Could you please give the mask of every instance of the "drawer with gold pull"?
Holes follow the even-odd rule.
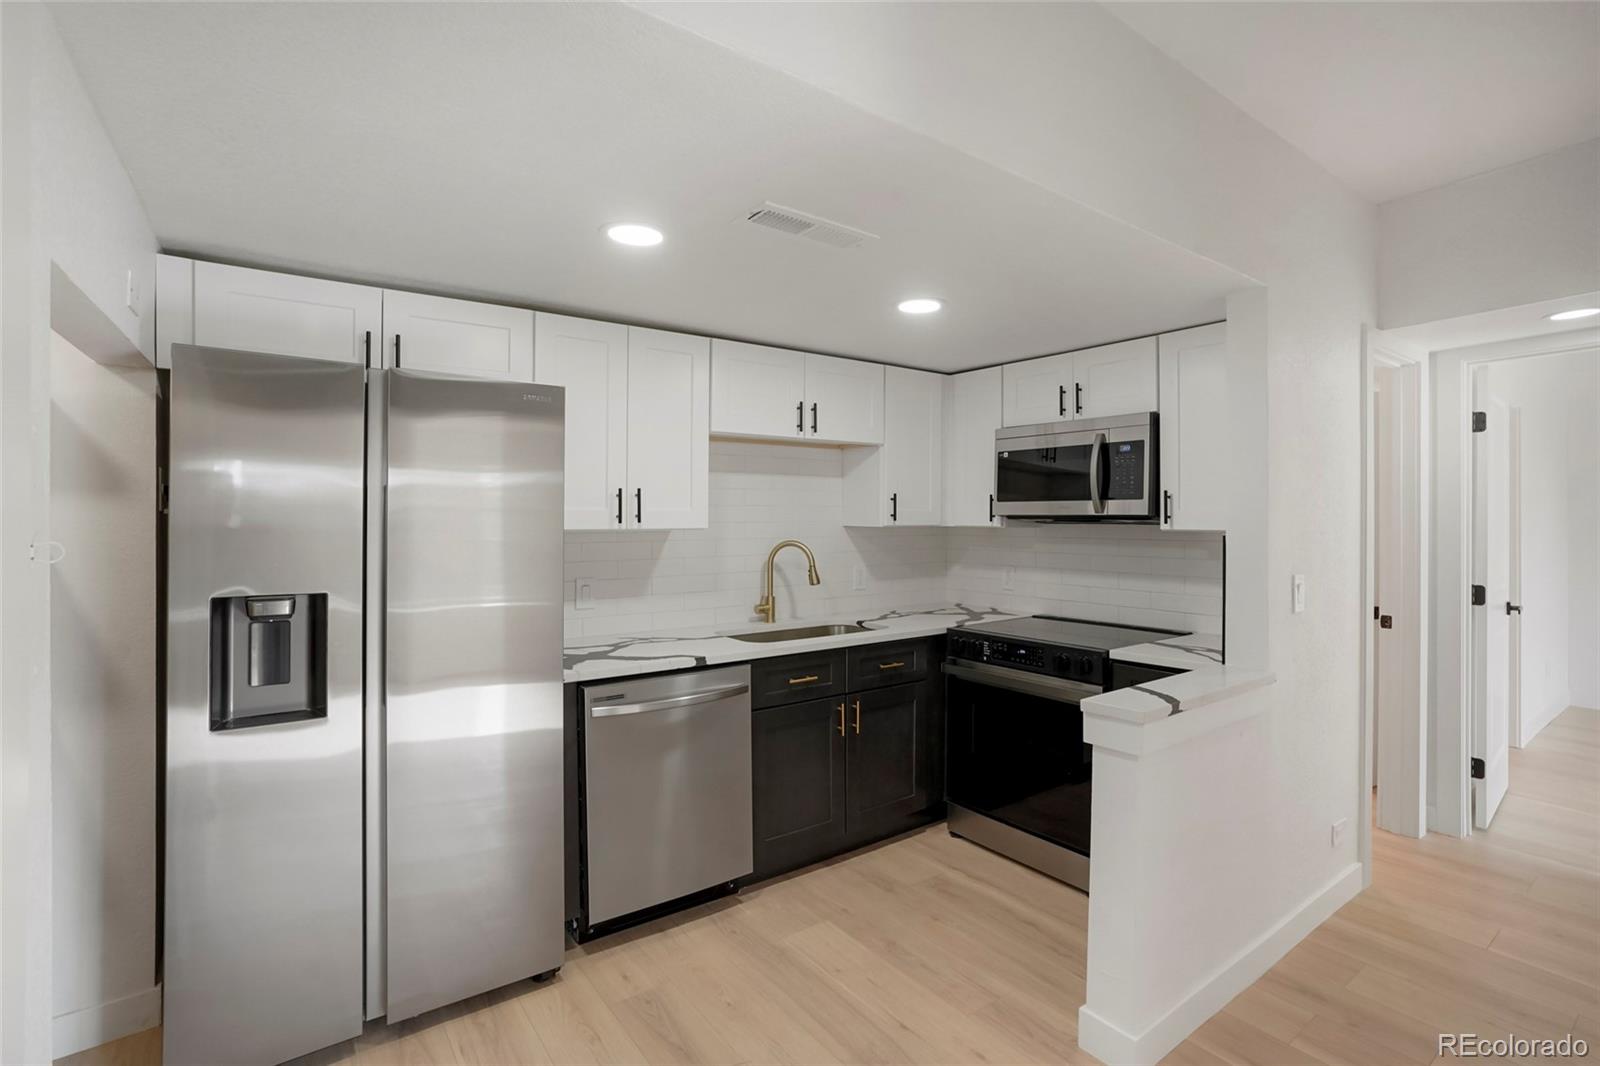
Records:
[[[758,708],[838,695],[845,691],[845,653],[842,648],[768,659],[758,659],[751,662],[752,707]]]
[[[929,675],[933,640],[925,638],[871,644],[847,648],[847,682],[850,692],[921,680]]]

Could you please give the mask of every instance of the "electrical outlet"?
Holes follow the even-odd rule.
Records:
[[[575,583],[574,610],[589,610],[594,607],[592,579],[578,578]]]
[[[1342,844],[1347,825],[1347,819],[1341,818],[1332,824],[1331,829],[1331,833],[1330,846],[1337,848]]]
[[[852,566],[851,587],[852,591],[864,592],[868,590],[868,586],[866,573],[864,565],[857,563]]]
[[[139,294],[137,280],[133,269],[129,268],[126,273],[125,296],[125,302],[128,309],[137,317],[140,311],[139,302]]]
[[[1009,565],[1003,568],[1002,581],[1002,591],[1015,591],[1015,567]]]
[[[1306,607],[1306,578],[1304,574],[1293,574],[1292,579],[1292,611],[1297,614],[1305,612]]]

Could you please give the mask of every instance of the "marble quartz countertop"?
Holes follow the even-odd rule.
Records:
[[[1157,641],[1127,646],[1113,650],[1110,654],[1113,660],[1178,670],[1190,670],[1222,665],[1223,660],[1221,635],[1197,633],[1170,637]]]
[[[934,636],[954,626],[1017,617],[991,608],[956,604],[892,610],[865,617],[786,620],[771,626],[756,624],[716,628],[708,627],[642,635],[576,639],[564,646],[563,665],[565,682],[596,680],[743,661],[913,637]],[[852,623],[868,626],[867,632],[766,643],[739,641],[732,634],[792,627]]]

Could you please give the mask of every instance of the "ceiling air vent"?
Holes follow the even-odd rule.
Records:
[[[749,222],[793,236],[798,236],[834,247],[843,248],[857,247],[869,240],[877,240],[877,235],[795,209],[768,202],[746,216]]]

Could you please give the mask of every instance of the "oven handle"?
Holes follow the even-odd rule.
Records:
[[[1063,679],[1031,674],[985,664],[972,664],[946,660],[941,667],[947,676],[993,687],[1037,696],[1062,702],[1076,702],[1099,694],[1104,690],[1100,686]]]
[[[1092,443],[1089,467],[1090,493],[1093,511],[1097,514],[1103,514],[1105,509],[1101,486],[1101,463],[1104,447],[1107,441],[1106,433],[1096,432]]]

